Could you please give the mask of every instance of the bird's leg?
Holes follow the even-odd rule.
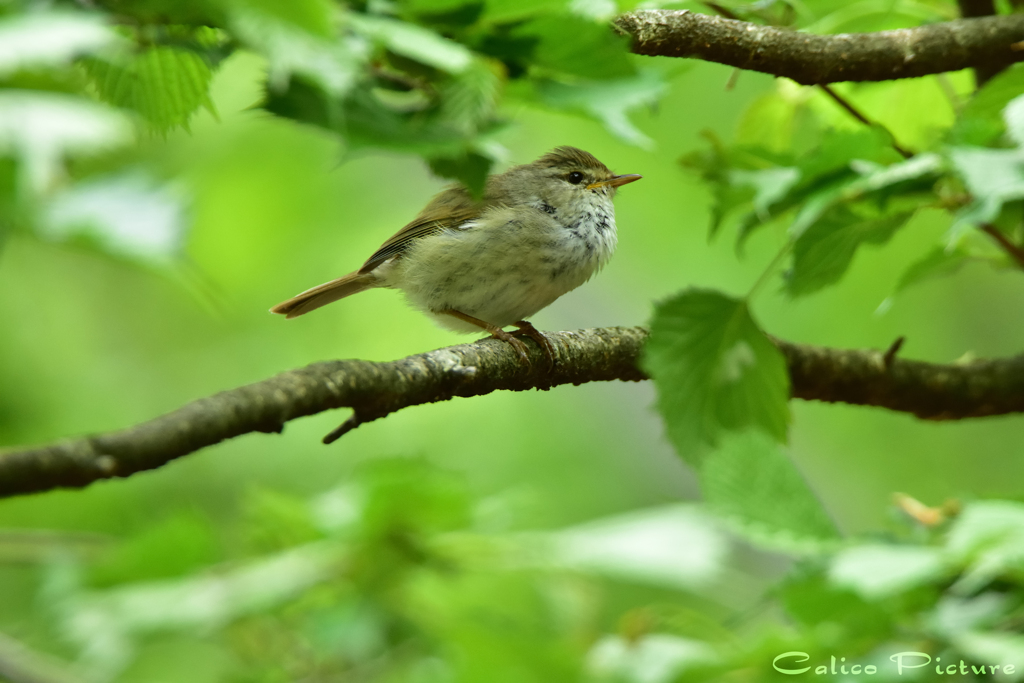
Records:
[[[538,330],[528,321],[522,320],[512,323],[520,329],[511,334],[515,336],[527,336],[534,340],[545,354],[548,359],[550,367],[554,367],[557,359],[554,345],[543,333]]]
[[[521,363],[528,366],[530,363],[526,346],[523,342],[501,328],[469,315],[453,309],[444,309],[438,313],[450,315],[480,328],[490,333],[493,337],[508,343],[514,348],[520,359]]]

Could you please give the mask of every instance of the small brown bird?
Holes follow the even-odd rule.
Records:
[[[615,175],[590,153],[571,147],[558,147],[533,163],[517,166],[488,178],[483,199],[475,202],[463,186],[452,186],[434,197],[415,219],[386,241],[358,270],[308,290],[273,307],[271,311],[292,318],[366,289],[381,287],[403,290],[410,304],[428,314],[446,328],[464,332],[482,330],[512,345],[526,363],[526,346],[513,335],[524,334],[533,338],[553,361],[554,351],[550,341],[525,320],[589,279],[610,259],[617,241],[612,199],[618,187],[642,178],[638,175]],[[519,330],[510,334],[501,328],[514,324]]]

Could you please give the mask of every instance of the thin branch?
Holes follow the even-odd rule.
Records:
[[[543,353],[529,340],[532,367],[523,366],[512,348],[494,339],[450,347],[382,364],[358,360],[321,362],[256,383],[204,398],[157,418],[120,431],[66,440],[45,446],[0,452],[0,497],[62,487],[80,487],[101,479],[125,476],[164,465],[174,459],[222,441],[251,432],[280,432],[289,420],[340,407],[351,407],[355,413],[340,429],[344,431],[410,406],[484,394],[497,390],[519,391],[598,381],[647,379],[637,364],[648,331],[636,326],[547,333],[557,352],[558,364],[548,372]],[[940,365],[887,357],[882,351],[829,349],[773,340],[787,360],[794,398],[883,407],[933,420],[949,420],[1024,412],[1024,355],[1002,360],[977,360],[964,364]]]
[[[619,31],[632,37],[632,52],[654,56],[690,57],[789,78],[801,84],[810,85],[846,81],[882,81],[922,76],[970,68],[999,69],[1024,59],[1024,52],[1011,49],[1012,45],[1024,40],[1024,14],[970,18],[907,29],[858,34],[816,35],[682,10],[638,10],[617,16],[613,24]]]
[[[907,159],[913,157],[914,153],[901,146],[893,133],[883,126],[872,121],[833,89],[825,84],[819,84],[819,88],[824,92],[844,109],[860,122],[870,127],[877,126],[886,132],[889,136],[892,147],[902,156]]]
[[[985,223],[980,226],[981,230],[994,239],[1006,252],[1024,268],[1024,248],[1013,243],[1003,232],[993,225]]]

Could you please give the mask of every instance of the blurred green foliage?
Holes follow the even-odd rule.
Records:
[[[645,174],[617,198],[621,249],[605,274],[537,316],[542,328],[652,322],[647,364],[656,386],[584,386],[418,407],[362,427],[328,450],[317,442],[340,418],[328,414],[290,425],[283,437],[248,436],[131,479],[0,502],[0,671],[30,671],[42,681],[609,681],[634,683],[779,679],[777,668],[877,667],[877,679],[929,678],[936,665],[968,664],[964,678],[1017,680],[1024,671],[1024,537],[1022,417],[933,426],[882,411],[789,402],[783,360],[763,332],[827,345],[884,347],[906,334],[906,354],[930,360],[1019,353],[1024,340],[1022,272],[979,225],[1024,243],[1024,69],[1013,66],[976,91],[969,72],[890,83],[832,86],[876,123],[864,127],[821,91],[713,65],[634,58],[606,21],[633,4],[608,0],[367,0],[100,0],[94,3],[12,1],[0,6],[0,329],[0,443],[14,445],[121,427],[207,394],[327,356],[391,359],[453,342],[386,292],[372,292],[290,325],[264,314],[269,304],[351,268],[421,207],[446,177],[479,191],[488,172],[567,143],[587,149],[618,170]],[[821,32],[885,30],[956,18],[955,2],[775,1],[728,5],[741,19]],[[646,3],[701,10],[701,3]],[[902,676],[891,656],[908,654]]]

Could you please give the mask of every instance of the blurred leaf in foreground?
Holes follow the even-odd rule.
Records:
[[[182,253],[189,221],[186,198],[179,189],[161,185],[139,173],[128,173],[120,176],[94,179],[77,184],[55,195],[44,209],[39,231],[44,238],[56,241],[84,241],[114,255],[151,264],[167,265]]]
[[[7,18],[0,22],[0,78],[22,69],[28,68],[64,66],[78,56],[94,53],[117,43],[119,39],[100,14],[42,12]]]
[[[59,176],[62,162],[67,156],[100,152],[127,142],[131,137],[131,127],[128,120],[120,113],[104,105],[69,95],[36,91],[7,90],[0,93],[0,154],[12,155],[19,163],[19,190],[30,195],[37,194],[49,189],[55,179]]]
[[[820,551],[827,547],[826,543],[839,538],[835,526],[795,465],[774,440],[758,430],[725,433],[720,439],[719,448],[700,465],[699,474],[703,495],[711,509],[731,522],[745,536],[762,545],[788,551]]]

